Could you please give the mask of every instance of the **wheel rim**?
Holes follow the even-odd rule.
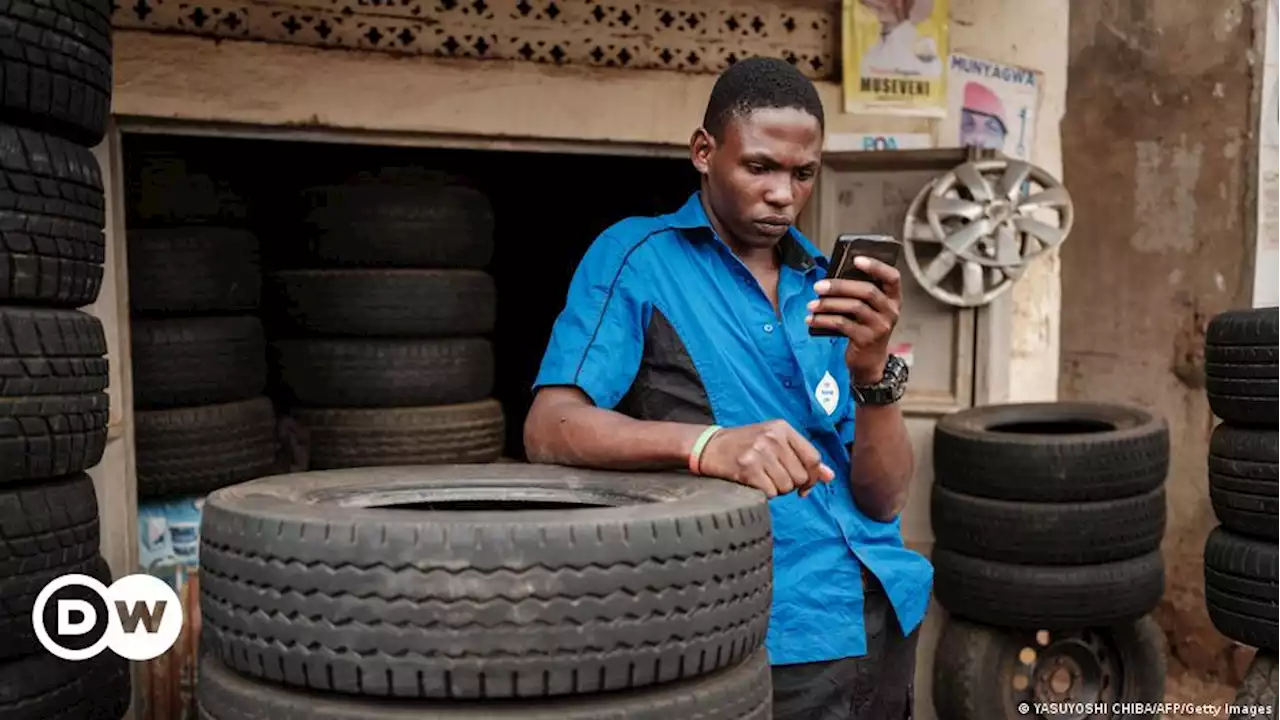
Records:
[[[1013,286],[1027,264],[1063,243],[1072,228],[1075,210],[1069,194],[1059,181],[1037,166],[1017,160],[993,159],[966,163],[931,182],[915,197],[907,214],[903,234],[908,264],[919,283],[934,297],[950,305],[970,308],[987,304]]]
[[[1104,703],[1108,706],[1123,696],[1123,677],[1119,653],[1105,634],[1090,630],[1057,633],[1041,630],[1020,643],[1014,656],[1006,692],[1013,708],[1022,703]],[[1086,714],[1054,715],[1061,720],[1080,720],[1095,716]]]

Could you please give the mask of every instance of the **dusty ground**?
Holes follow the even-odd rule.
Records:
[[[1165,701],[1172,703],[1192,703],[1221,706],[1232,701],[1236,693],[1236,688],[1219,679],[1203,679],[1184,670],[1171,668],[1166,684]],[[1184,716],[1166,716],[1167,720],[1181,720]]]

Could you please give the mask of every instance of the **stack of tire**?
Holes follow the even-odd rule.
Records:
[[[0,6],[0,250],[0,716],[8,720],[42,720],[50,717],[120,719],[132,702],[128,662],[108,652],[84,661],[63,661],[42,648],[33,630],[32,615],[37,595],[51,580],[68,573],[87,574],[110,586],[113,574],[100,553],[99,510],[93,481],[83,472],[100,462],[106,442],[109,411],[106,337],[100,320],[76,309],[95,303],[103,280],[105,204],[100,166],[91,151],[105,136],[111,89],[110,3],[103,0],[10,0]],[[49,602],[43,614],[48,628],[56,628],[55,603]],[[72,587],[55,594],[56,598],[80,597]],[[105,603],[93,595],[100,618],[105,621]],[[61,643],[76,643],[53,632]]]
[[[1278,549],[1277,416],[1277,389],[1280,366],[1276,355],[1280,332],[1276,307],[1223,312],[1212,319],[1207,329],[1205,343],[1206,392],[1212,413],[1223,421],[1213,430],[1207,463],[1210,497],[1219,526],[1210,533],[1205,545],[1205,595],[1208,614],[1215,627],[1226,637],[1258,649],[1237,699],[1239,705],[1276,703],[1277,606],[1280,553]]]
[[[309,189],[305,194],[308,211],[303,223],[312,243],[310,267],[281,270],[273,274],[274,294],[282,311],[273,353],[294,419],[309,438],[309,469],[389,465],[492,462],[501,456],[504,431],[502,406],[491,397],[494,381],[493,348],[485,336],[493,330],[496,307],[494,280],[483,271],[493,250],[493,218],[487,198],[472,188],[444,183],[367,182]]]
[[[1163,697],[1166,658],[1162,633],[1149,614],[1163,595],[1164,569],[1160,548],[1166,520],[1164,484],[1169,466],[1169,437],[1166,422],[1140,409],[1107,404],[1046,403],[985,406],[942,417],[935,428],[931,516],[936,542],[933,554],[936,599],[950,614],[935,656],[934,703],[940,720],[992,720],[1036,715],[1014,709],[1039,702],[1157,702]]]
[[[207,720],[245,720],[278,717],[336,720],[674,720],[767,720],[771,712],[771,681],[764,643],[772,596],[772,535],[766,499],[748,488],[721,481],[690,483],[678,476],[593,472],[538,465],[475,465],[331,470],[261,479],[211,494],[203,510],[201,583],[204,645],[197,699]]]
[[[272,402],[265,395],[267,367],[265,334],[258,313],[262,281],[257,237],[245,227],[244,204],[226,199],[205,176],[188,170],[182,158],[145,157],[134,192],[136,225],[127,231],[131,314],[138,492],[143,501],[203,495],[215,489],[270,473],[276,463],[275,416]]]

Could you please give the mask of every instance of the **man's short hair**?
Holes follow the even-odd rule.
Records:
[[[717,140],[723,139],[724,130],[732,119],[743,117],[755,110],[766,108],[794,108],[808,113],[816,118],[821,126],[825,126],[823,108],[817,91],[812,82],[790,63],[778,58],[754,57],[737,61],[721,73],[711,92],[702,126]]]

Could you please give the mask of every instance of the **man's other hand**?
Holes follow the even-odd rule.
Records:
[[[785,421],[775,420],[746,426],[721,430],[708,443],[701,456],[700,469],[702,474],[721,478],[759,489],[771,498],[779,495],[798,490],[803,498],[817,482],[831,482],[835,473],[823,463],[819,451]]]

